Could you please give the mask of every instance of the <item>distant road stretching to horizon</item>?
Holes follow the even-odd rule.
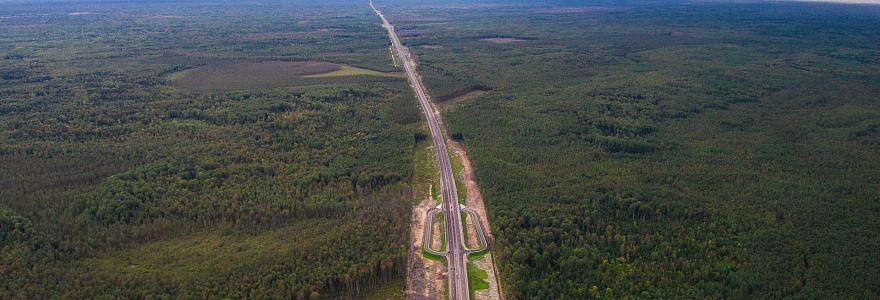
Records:
[[[459,201],[453,173],[444,138],[435,114],[427,98],[427,91],[415,71],[415,65],[405,48],[403,47],[392,26],[381,12],[370,2],[370,6],[381,19],[383,23],[383,27],[387,30],[395,52],[402,64],[409,82],[417,96],[427,120],[430,129],[440,168],[441,182],[442,205],[445,216],[447,251],[445,255],[448,262],[448,272],[449,300],[465,300],[469,299],[466,256],[467,252],[465,248],[461,225]]]

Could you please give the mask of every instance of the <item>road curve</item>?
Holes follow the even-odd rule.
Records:
[[[441,193],[443,201],[442,208],[445,214],[447,250],[445,254],[448,264],[448,294],[450,300],[469,300],[469,294],[467,271],[467,253],[462,231],[458,194],[444,136],[441,131],[436,115],[427,98],[427,92],[415,70],[415,65],[407,50],[401,43],[395,32],[394,28],[381,12],[370,2],[370,6],[381,19],[383,27],[387,30],[392,43],[393,50],[403,67],[409,82],[419,101],[428,123],[439,162],[441,179]]]
[[[466,249],[466,253],[475,253],[485,251],[488,247],[488,243],[485,234],[483,225],[481,220],[478,214],[474,209],[468,208],[463,208],[464,211],[469,214],[474,223],[476,230],[477,237],[481,245],[476,249]]]
[[[445,256],[445,254],[434,250],[432,247],[433,238],[432,240],[433,221],[436,215],[439,213],[440,209],[438,208],[433,208],[426,213],[424,231],[422,242],[422,247],[425,252],[435,255],[440,256]]]

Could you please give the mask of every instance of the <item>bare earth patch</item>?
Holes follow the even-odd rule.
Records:
[[[465,219],[465,225],[464,230],[465,228],[467,234],[467,238],[466,245],[468,249],[476,249],[480,247],[480,244],[477,236],[478,234],[475,226],[478,226],[474,222],[475,220],[469,215],[465,214],[464,221]]]
[[[419,47],[427,49],[439,49],[444,47],[441,45],[423,45],[419,46]]]
[[[436,251],[440,252],[443,247],[441,239],[441,223],[438,217],[434,217],[432,221],[433,221],[432,225],[431,248]]]
[[[308,62],[265,61],[263,62],[244,62],[210,65],[199,67],[190,71],[179,79],[172,81],[175,86],[189,90],[229,90],[248,89],[271,88],[287,86],[294,84],[299,80],[301,76],[333,72],[340,69],[340,66],[332,63]]]
[[[489,43],[501,44],[519,42],[523,42],[527,40],[515,38],[482,38],[484,39],[480,39],[480,41],[491,42]]]
[[[435,206],[434,202],[430,197],[430,190],[428,196],[416,206],[412,209],[412,222],[410,232],[410,238],[411,242],[410,246],[408,271],[406,287],[406,291],[407,299],[432,299],[441,300],[444,294],[445,284],[445,266],[441,262],[425,258],[422,254],[422,243],[424,236],[425,217],[427,212]],[[439,225],[433,228],[435,231],[436,243],[439,247]]]

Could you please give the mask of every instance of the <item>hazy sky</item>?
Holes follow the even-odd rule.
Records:
[[[793,1],[816,2],[824,2],[843,3],[864,4],[880,4],[880,0],[790,0]]]

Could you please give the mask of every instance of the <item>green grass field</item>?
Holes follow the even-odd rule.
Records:
[[[438,165],[435,152],[430,139],[428,139],[428,131],[426,122],[421,122],[423,132],[415,133],[417,142],[414,150],[413,171],[414,173],[413,178],[414,200],[417,203],[429,197],[436,203],[439,203],[437,186],[439,182],[439,172],[437,171]]]
[[[476,299],[475,292],[479,290],[489,289],[489,283],[487,280],[488,276],[487,272],[477,267],[473,263],[469,262],[467,263],[468,285],[471,300],[472,299]]]
[[[452,165],[452,169],[455,182],[457,190],[459,202],[461,203],[465,203],[467,199],[467,187],[464,183],[462,179],[462,175],[463,167],[460,157],[452,151],[450,149],[449,154],[449,158]]]
[[[382,72],[360,68],[350,66],[346,65],[342,65],[339,69],[334,71],[323,73],[311,75],[306,75],[302,77],[331,77],[354,76],[362,75],[373,76],[382,76],[399,77],[403,78],[406,76],[400,72]]]

